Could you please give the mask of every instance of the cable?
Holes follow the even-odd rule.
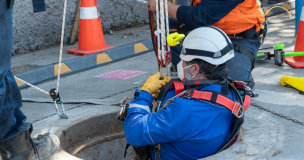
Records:
[[[266,16],[272,9],[277,8],[281,8],[285,10],[289,15],[290,21],[291,19],[291,15],[290,10],[289,12],[286,8],[279,6],[274,6],[272,7],[268,10],[267,11],[265,14]]]
[[[65,22],[66,8],[67,0],[65,0],[64,5],[63,19],[62,24],[62,30],[61,39],[60,50],[59,61],[58,76],[57,80],[57,84],[56,91],[58,95],[59,92],[59,86],[60,80],[61,66],[62,56],[63,42],[64,34]]]

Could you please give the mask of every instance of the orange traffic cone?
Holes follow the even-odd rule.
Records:
[[[296,35],[296,40],[294,52],[303,52],[304,50],[304,12],[302,9],[301,14],[298,28],[297,37]],[[290,57],[286,57],[285,59],[286,63],[295,68],[304,68],[304,56],[292,56]],[[304,7],[304,1],[302,6]]]
[[[73,53],[77,55],[85,55],[95,53],[106,50],[112,48],[114,48],[114,46],[109,46],[105,44],[105,42],[101,23],[100,18],[99,19],[100,15],[98,8],[97,1],[95,0],[82,0],[81,3],[80,13],[80,17],[78,48],[76,48],[68,49],[68,53]]]

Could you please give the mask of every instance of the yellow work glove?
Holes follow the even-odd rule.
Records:
[[[160,80],[160,74],[158,71],[157,73],[149,77],[149,78],[141,88],[140,90],[150,92],[148,93],[152,94],[156,93],[159,90],[167,83],[171,80],[171,77],[165,77],[163,74],[163,80]]]

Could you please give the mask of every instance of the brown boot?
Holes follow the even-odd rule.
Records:
[[[36,138],[31,139],[30,135],[32,131],[32,127],[27,131],[25,131],[14,137],[10,139],[3,142],[0,142],[0,156],[1,154],[3,160],[42,160],[46,159],[56,152],[59,148],[60,144],[60,142],[57,136],[53,134],[47,133],[43,135],[40,135]]]

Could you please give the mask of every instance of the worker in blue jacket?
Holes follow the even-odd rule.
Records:
[[[156,73],[149,78],[140,90],[136,90],[134,99],[130,104],[124,123],[124,129],[127,142],[134,147],[149,146],[149,157],[156,160],[153,146],[160,143],[160,157],[162,160],[173,159],[200,159],[215,154],[220,147],[227,141],[231,133],[234,116],[228,109],[218,104],[210,102],[176,97],[173,101],[168,104],[165,109],[162,109],[155,113],[152,113],[152,107],[153,95],[172,79],[163,75],[163,80],[160,80],[160,74]],[[180,56],[181,60],[177,65],[178,76],[183,82],[200,81],[200,85],[192,85],[191,88],[195,88],[199,90],[215,91],[221,93],[223,85],[217,82],[225,80],[228,74],[228,70],[225,63],[234,56],[234,53],[231,41],[223,31],[215,27],[201,27],[192,31],[187,35],[182,44],[182,52]],[[175,90],[171,90],[166,94],[165,99],[160,106],[163,107],[166,101],[175,96]],[[234,96],[229,89],[227,97],[234,100]]]

